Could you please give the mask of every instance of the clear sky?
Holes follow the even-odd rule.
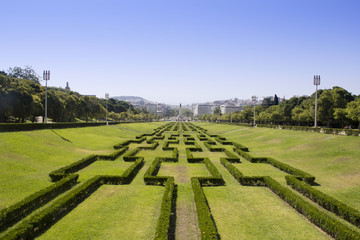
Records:
[[[27,0],[2,0],[0,6],[0,70],[6,70],[10,67],[30,65],[42,76],[42,70],[51,70],[50,86],[63,87],[69,82],[71,89],[84,94],[93,94],[103,98],[106,92],[113,96],[141,96],[149,100],[170,104],[203,102],[222,99],[236,98],[247,99],[254,95],[262,97],[276,95],[289,98],[295,95],[309,95],[314,92],[313,75],[321,75],[321,89],[340,86],[355,94],[360,94],[360,0],[338,0],[203,0],[86,0],[55,0],[51,1]]]

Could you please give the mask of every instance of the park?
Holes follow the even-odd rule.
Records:
[[[126,123],[104,126],[12,132],[1,132],[0,143],[2,147],[0,205],[1,239],[155,239],[360,239],[360,222],[359,146],[358,137],[300,131],[265,128],[203,122],[150,122],[146,123]]]

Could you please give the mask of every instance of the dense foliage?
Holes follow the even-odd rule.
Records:
[[[36,117],[44,115],[45,95],[45,87],[41,86],[35,78],[31,80],[20,78],[24,76],[17,74],[7,74],[1,71],[0,78],[0,122],[23,122],[27,121],[36,122]],[[72,122],[80,119],[87,122],[94,120],[105,120],[106,112],[106,100],[97,98],[94,96],[84,96],[76,92],[54,87],[48,87],[48,117],[54,122]],[[129,103],[109,98],[108,103],[109,118],[116,121],[123,120],[151,120],[157,118],[155,115],[144,113],[136,109]]]
[[[318,124],[328,127],[343,127],[351,125],[356,126],[360,129],[360,96],[354,96],[346,90],[340,87],[333,87],[332,89],[318,90]],[[267,124],[280,124],[306,126],[311,126],[314,124],[315,106],[315,93],[310,97],[303,96],[299,97],[293,97],[278,104],[276,104],[276,100],[272,103],[268,98],[264,99],[263,104],[255,107],[255,117],[256,123]],[[214,113],[215,114],[206,114],[199,117],[200,120],[211,121],[231,121],[231,117],[233,122],[249,123],[253,122],[254,113],[253,106],[246,106],[243,111],[230,114],[230,113],[222,115]]]

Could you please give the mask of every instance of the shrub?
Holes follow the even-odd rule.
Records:
[[[194,197],[196,206],[196,210],[198,218],[198,223],[200,230],[201,235],[201,239],[211,240],[213,239],[215,240],[220,239],[218,232],[209,207],[204,193],[202,189],[201,185],[198,179],[193,177],[191,180],[192,188],[194,193]]]
[[[16,222],[20,220],[29,214],[36,209],[41,207],[62,193],[68,190],[74,186],[77,182],[78,176],[77,174],[72,174],[68,176],[46,188],[39,191],[27,197],[19,202],[4,209],[0,210],[0,231],[1,231],[9,227]]]
[[[300,181],[292,176],[286,176],[287,184],[291,186],[291,187],[312,200],[324,208],[332,212],[358,227],[360,227],[360,212],[354,209],[326,194]]]
[[[98,155],[98,159],[101,160],[114,160],[116,159],[128,150],[129,147],[127,146],[125,147],[124,147],[108,155]]]
[[[352,229],[343,223],[337,220],[324,212],[324,211],[317,208],[300,197],[290,190],[283,186],[279,183],[270,177],[264,177],[265,182],[267,187],[269,187],[273,192],[306,217],[313,223],[319,227],[330,235],[336,239],[360,239],[360,233]]]
[[[161,209],[159,218],[157,224],[155,235],[155,239],[164,239],[162,240],[170,239],[170,232],[171,224],[171,219],[174,214],[174,210],[173,209],[175,204],[176,194],[175,186],[173,177],[168,177],[165,184],[165,192],[162,199]]]
[[[71,173],[73,173],[82,169],[88,166],[94,162],[98,159],[97,155],[90,155],[86,157],[73,163],[63,167],[50,173],[49,176],[51,181],[54,182],[60,180],[68,174]]]
[[[131,162],[137,160],[137,157],[134,156],[141,150],[138,146],[137,148],[133,149],[125,154],[123,157],[124,162],[125,161],[129,161]]]

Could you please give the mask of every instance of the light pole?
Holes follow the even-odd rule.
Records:
[[[43,73],[43,80],[45,80],[46,82],[45,100],[45,110],[44,123],[47,123],[47,82],[49,79],[50,81],[50,71],[48,70],[44,70]]]
[[[316,128],[318,127],[317,122],[317,97],[318,85],[320,85],[320,75],[314,75],[314,84],[316,87],[315,103],[315,112],[314,127]]]
[[[106,103],[106,125],[108,125],[108,105],[109,93],[105,93]]]
[[[256,126],[255,115],[255,107],[257,99],[258,98],[254,95],[253,97],[252,95],[252,100],[254,104],[254,117],[253,122],[254,128]]]

